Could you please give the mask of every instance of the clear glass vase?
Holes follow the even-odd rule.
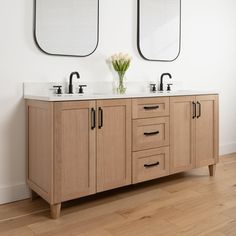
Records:
[[[117,75],[115,79],[115,85],[114,92],[118,94],[125,94],[126,90],[125,81],[125,74],[123,73],[117,73]]]

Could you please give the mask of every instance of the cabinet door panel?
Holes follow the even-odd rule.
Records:
[[[105,100],[97,101],[97,110],[102,109],[103,113],[103,127],[97,129],[97,190],[98,192],[122,186],[126,185],[131,183],[131,101],[123,99],[121,100]],[[98,126],[100,122],[100,118],[98,116]]]
[[[193,112],[193,103],[195,100],[195,96],[185,96],[181,97],[171,97],[170,100],[170,161],[171,173],[175,173],[183,171],[194,168],[195,164],[194,150],[195,134],[195,124],[194,120],[192,116]]]
[[[200,167],[213,164],[218,160],[218,95],[205,95],[203,96],[196,96],[196,100],[198,103],[197,115],[201,116],[196,119],[196,163],[197,167]]]
[[[95,147],[96,143],[95,141],[96,135],[95,130],[91,130],[91,108],[95,106],[95,102],[89,102],[61,102],[55,104],[55,142],[54,146],[55,156],[55,200],[59,202],[95,193]]]

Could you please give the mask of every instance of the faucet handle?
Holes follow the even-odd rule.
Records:
[[[167,84],[167,91],[171,91],[171,85],[174,85],[172,84]]]
[[[56,88],[56,94],[62,94],[62,88],[61,90],[62,86],[53,86],[53,88]]]
[[[79,92],[77,93],[82,94],[84,93],[83,88],[88,86],[86,85],[79,85]]]
[[[150,84],[150,91],[152,92],[156,92],[157,91],[156,84]]]

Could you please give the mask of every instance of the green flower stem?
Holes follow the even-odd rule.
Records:
[[[119,86],[117,90],[118,93],[123,94],[126,92],[126,89],[124,85],[124,80],[125,72],[119,72],[121,71],[118,72],[119,78]]]

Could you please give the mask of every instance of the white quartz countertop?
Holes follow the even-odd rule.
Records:
[[[146,92],[121,94],[105,93],[79,94],[64,94],[60,95],[54,94],[46,94],[48,95],[40,94],[25,94],[23,98],[27,99],[46,101],[76,101],[89,100],[110,99],[115,99],[136,98],[146,98],[170,96],[182,96],[201,95],[214,94],[218,94],[218,92],[214,91],[203,91],[183,90],[179,90],[181,91],[161,92],[154,92],[156,93]]]

